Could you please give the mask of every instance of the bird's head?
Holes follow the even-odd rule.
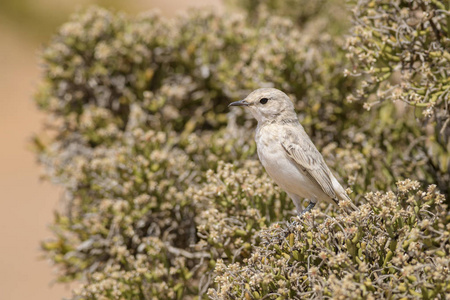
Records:
[[[290,99],[284,92],[274,88],[260,88],[249,94],[245,99],[230,103],[229,106],[242,106],[248,108],[257,121],[263,123],[269,121],[285,120],[290,119],[297,118],[292,101]]]

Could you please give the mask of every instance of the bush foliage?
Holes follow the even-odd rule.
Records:
[[[345,25],[329,34],[319,31],[332,28],[336,18],[350,18],[332,13],[338,1],[322,1],[325,7],[309,6],[300,14],[272,1],[243,1],[244,12],[219,14],[208,11],[189,11],[169,20],[152,11],[133,18],[96,7],[75,15],[58,32],[43,52],[44,80],[35,98],[38,106],[48,114],[50,134],[43,132],[34,138],[36,152],[48,178],[65,189],[64,210],[56,214],[52,228],[55,236],[42,244],[47,256],[58,268],[60,281],[79,281],[82,285],[73,291],[73,299],[191,299],[362,298],[442,297],[450,291],[449,258],[449,217],[445,198],[450,192],[448,131],[442,128],[448,114],[446,82],[449,72],[442,67],[446,49],[439,50],[442,57],[420,56],[419,42],[414,42],[415,59],[427,59],[434,76],[393,76],[401,64],[397,59],[406,42],[401,42],[382,58],[372,39],[393,40],[397,33],[389,29],[369,38],[364,30],[371,32],[380,18],[371,16],[395,14],[395,18],[384,19],[393,27],[400,20],[396,10],[382,1],[361,1],[353,5],[356,23],[345,43]],[[283,89],[293,99],[302,124],[342,182],[353,191],[352,199],[361,209],[349,215],[340,209],[323,204],[296,224],[290,221],[294,211],[290,198],[272,182],[257,160],[253,138],[254,122],[243,110],[228,110],[227,105],[262,85]],[[383,100],[393,96],[388,87],[404,88],[403,93],[416,93],[423,84],[433,93],[411,104],[429,103],[434,115],[422,114],[426,119],[418,120],[415,108]],[[434,45],[432,26],[441,31],[440,44],[448,43],[447,18],[437,17],[407,30],[411,36],[420,36],[427,45]],[[432,9],[440,16],[444,2],[432,1],[419,6],[410,1],[397,1],[396,5],[412,15]],[[374,84],[372,68],[385,61],[393,73]],[[364,5],[375,11],[365,13]],[[305,1],[292,1],[293,5],[300,5]]]

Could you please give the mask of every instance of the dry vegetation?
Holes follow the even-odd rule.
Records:
[[[72,17],[58,32],[43,53],[45,79],[36,96],[37,105],[51,117],[52,137],[35,136],[36,151],[49,179],[64,187],[66,209],[56,215],[53,226],[54,238],[42,244],[48,258],[59,268],[60,281],[79,281],[83,285],[73,293],[73,299],[282,299],[327,298],[346,299],[445,298],[450,291],[449,256],[450,217],[445,199],[449,193],[448,66],[449,58],[448,3],[443,1],[361,1],[351,4],[354,24],[349,34],[346,27],[351,17],[333,8],[343,6],[337,1],[320,1],[320,7],[305,5],[311,1],[295,0],[280,5],[273,1],[242,1],[242,12],[220,15],[207,11],[191,11],[170,20],[149,12],[134,18],[95,7]],[[292,223],[293,204],[265,173],[256,158],[252,132],[254,122],[240,110],[228,111],[228,103],[263,85],[282,89],[293,98],[301,121],[333,170],[352,191],[351,197],[361,210],[348,215],[337,208],[321,205],[298,223]],[[294,7],[305,7],[301,13],[295,13]],[[417,22],[405,27],[410,17]]]

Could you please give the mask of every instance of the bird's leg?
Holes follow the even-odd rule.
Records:
[[[311,211],[313,207],[317,204],[315,202],[311,201],[310,201],[308,205],[303,211],[298,214],[298,217],[301,218],[302,218],[303,215],[307,212]]]
[[[288,195],[292,200],[296,208],[297,212],[297,216],[300,216],[302,212],[303,209],[302,204],[302,199],[298,196],[295,194],[294,194],[287,192]],[[297,221],[293,221],[293,226],[297,226],[299,224]],[[293,219],[295,219],[294,217]]]

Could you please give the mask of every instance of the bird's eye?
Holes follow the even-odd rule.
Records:
[[[260,101],[261,104],[265,104],[269,101],[268,100],[267,98],[264,98],[260,99]]]

